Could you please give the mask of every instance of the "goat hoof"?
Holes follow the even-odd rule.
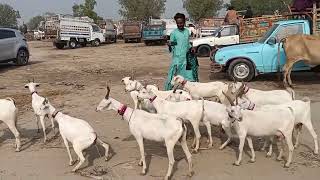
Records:
[[[261,148],[260,151],[265,151],[265,148]]]
[[[69,166],[73,166],[75,163],[75,161],[70,161],[69,164]]]
[[[317,155],[320,153],[318,151],[314,151],[314,154]]]
[[[188,173],[188,176],[191,177],[194,175],[194,171],[192,171]]]
[[[282,157],[277,157],[276,160],[278,161],[282,161]]]
[[[267,153],[266,156],[268,158],[270,158],[272,155],[272,153]]]
[[[255,163],[255,159],[251,159],[250,158],[249,163]]]
[[[286,163],[284,166],[284,168],[289,168],[290,167],[290,163]]]
[[[141,160],[138,164],[138,166],[143,166],[143,162]]]
[[[192,153],[197,154],[198,153],[198,149],[192,149]]]
[[[240,162],[237,162],[237,161],[232,164],[235,166],[240,166]]]
[[[16,152],[20,152],[20,148],[18,148],[14,151]]]
[[[145,170],[143,170],[140,174],[140,175],[145,176],[146,174]]]

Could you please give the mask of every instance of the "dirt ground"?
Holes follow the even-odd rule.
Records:
[[[90,47],[75,49],[58,50],[52,47],[52,43],[46,42],[30,42],[31,60],[28,66],[19,67],[11,65],[0,65],[0,98],[9,97],[15,98],[20,111],[18,123],[19,129],[22,135],[22,152],[14,153],[14,137],[5,124],[1,123],[0,150],[0,180],[14,179],[21,180],[54,180],[58,179],[75,180],[89,179],[78,174],[71,173],[72,167],[68,166],[69,158],[59,133],[54,134],[50,127],[50,122],[46,121],[49,141],[44,145],[42,133],[37,133],[37,126],[31,107],[31,95],[24,87],[28,80],[33,78],[42,85],[38,89],[39,94],[47,97],[55,107],[72,116],[87,120],[102,138],[111,145],[115,155],[107,162],[99,156],[95,148],[89,148],[85,153],[88,160],[80,171],[88,174],[101,175],[106,179],[161,179],[166,173],[168,162],[165,148],[162,143],[145,141],[145,149],[149,168],[146,176],[140,176],[141,168],[137,165],[140,154],[135,140],[128,130],[128,124],[124,121],[114,112],[95,112],[95,108],[105,94],[105,83],[110,80],[111,86],[111,96],[119,101],[133,105],[129,95],[124,92],[124,88],[120,81],[122,77],[130,75],[133,70],[136,78],[146,83],[163,85],[170,62],[170,56],[165,46],[153,46],[147,47],[143,44],[126,44],[122,42],[104,45],[96,48]],[[234,140],[225,150],[221,151],[217,148],[225,138],[218,129],[214,127],[213,131],[214,141],[214,147],[209,150],[203,150],[193,156],[193,160],[195,175],[190,179],[213,179],[217,180],[234,179],[306,179],[311,180],[320,178],[320,157],[313,155],[313,141],[309,133],[304,129],[301,144],[294,154],[293,162],[290,168],[283,168],[284,161],[279,162],[275,160],[275,154],[269,159],[265,157],[266,153],[258,150],[263,143],[256,138],[255,147],[257,155],[256,163],[249,163],[250,155],[246,144],[242,165],[238,167],[232,165],[236,158],[238,141]],[[320,134],[319,110],[320,90],[319,78],[315,73],[297,73],[292,78],[296,85],[295,89],[298,97],[309,96],[312,100],[312,120],[317,133]],[[187,164],[181,148],[177,146],[175,150],[176,163],[172,179],[187,179]],[[257,78],[250,86],[261,89],[279,89],[279,84],[276,75],[265,75]],[[209,75],[210,64],[208,58],[200,59],[200,81],[205,82],[216,80],[227,80],[224,75]],[[201,128],[203,136],[201,143],[202,147],[206,147],[206,137],[205,128]],[[73,157],[77,155],[72,151]]]

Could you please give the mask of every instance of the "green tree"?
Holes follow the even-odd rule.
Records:
[[[150,0],[144,1],[146,0],[118,0],[119,3],[121,7],[119,11],[120,15],[126,19],[130,20],[131,19],[137,20],[146,21],[151,17],[156,18],[160,18],[163,13],[164,13],[166,0]]]
[[[246,10],[246,8],[249,4],[250,5],[255,16],[268,15],[274,14],[274,11],[279,10],[280,12],[284,12],[288,11],[288,7],[285,5],[291,5],[293,0],[231,0],[231,5],[235,7],[236,10]]]
[[[196,21],[200,20],[202,18],[211,17],[217,15],[218,9],[219,11],[222,7],[223,1],[221,0],[182,0],[183,2],[184,7],[187,11],[192,19]]]
[[[40,23],[40,22],[45,20],[44,16],[39,15],[37,16],[36,16],[30,19],[30,20],[27,24],[27,25],[30,30],[34,30],[37,29]]]
[[[98,16],[94,9],[97,4],[96,0],[85,0],[84,4],[74,4],[72,8],[73,12],[73,16],[77,17],[86,16],[90,17],[91,18],[95,21],[103,19],[102,17]]]
[[[13,27],[17,28],[17,19],[20,18],[21,18],[19,12],[19,11],[14,10],[12,7],[6,4],[0,4],[0,27]]]

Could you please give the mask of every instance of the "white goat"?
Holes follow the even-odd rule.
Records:
[[[154,85],[148,85],[147,84],[146,89],[149,93],[150,91],[152,92],[159,97],[163,99],[165,99],[169,101],[178,102],[183,101],[192,100],[192,99],[191,95],[187,92],[183,90],[176,89],[167,91],[161,91]]]
[[[16,149],[16,151],[19,152],[21,147],[20,134],[18,130],[17,129],[17,123],[18,109],[15,104],[15,101],[11,98],[7,98],[5,99],[0,99],[0,110],[1,108],[0,115],[0,121],[4,122],[8,127],[10,130],[14,135],[16,139],[16,145],[15,143]]]
[[[232,94],[239,93],[241,93],[236,95],[247,99],[254,103],[257,108],[266,105],[276,105],[285,103],[293,101],[295,99],[295,95],[294,91],[290,88],[288,88],[285,90],[277,90],[265,91],[254,89],[249,87],[243,83],[237,82],[238,83],[233,83],[231,87],[231,92]]]
[[[255,162],[255,153],[253,147],[251,136],[261,137],[262,136],[276,136],[282,139],[282,144],[285,138],[288,147],[289,155],[285,167],[289,167],[292,160],[292,154],[294,148],[292,142],[292,133],[294,126],[294,110],[290,107],[280,107],[277,109],[267,109],[254,111],[248,110],[244,110],[238,105],[226,108],[230,117],[229,120],[225,120],[222,122],[222,126],[225,131],[230,133],[232,127],[234,128],[240,140],[239,149],[239,155],[238,159],[234,164],[239,166],[241,162],[244,143],[246,138],[247,139],[252,155],[250,162]],[[283,152],[283,144],[282,145],[277,160],[281,160]]]
[[[56,120],[59,125],[59,130],[62,138],[67,149],[68,155],[70,160],[68,165],[73,166],[74,162],[70,152],[69,146],[69,142],[71,142],[74,150],[78,157],[79,163],[74,167],[73,172],[77,171],[80,167],[85,161],[85,157],[83,155],[83,151],[89,147],[94,144],[96,145],[96,141],[100,143],[104,147],[105,151],[105,159],[108,160],[109,144],[105,143],[98,138],[97,134],[91,126],[85,120],[79,119],[66,115],[61,112],[56,110],[49,102],[46,98],[41,104],[40,109],[46,112],[52,116]],[[98,152],[98,147],[97,150]]]
[[[97,111],[101,111],[104,109],[117,111],[124,119],[128,122],[130,131],[135,138],[139,146],[140,150],[141,158],[138,164],[143,167],[142,172],[143,176],[146,172],[146,166],[144,148],[143,140],[146,139],[160,142],[164,141],[166,145],[168,156],[169,161],[169,165],[167,173],[165,179],[169,179],[171,175],[173,166],[175,161],[173,151],[175,144],[180,140],[182,148],[187,158],[188,163],[189,167],[189,173],[190,177],[193,173],[192,168],[192,163],[191,154],[188,149],[186,139],[186,127],[182,121],[173,116],[162,115],[158,114],[153,114],[140,110],[136,109],[136,110],[130,108],[114,99],[109,97],[110,89],[111,88],[107,87],[107,93],[105,97],[99,104],[96,109]]]
[[[306,126],[309,132],[312,136],[314,140],[314,154],[318,154],[319,150],[318,149],[318,144],[317,135],[313,127],[311,119],[311,109],[310,100],[309,98],[305,98],[302,100],[296,100],[278,105],[265,105],[259,108],[255,108],[254,110],[275,109],[279,108],[280,107],[290,107],[293,109],[295,118],[294,124],[295,124],[297,131],[296,141],[295,144],[295,148],[297,148],[299,143],[299,138],[301,133],[302,125]],[[249,107],[254,107],[254,103],[250,101],[244,100],[246,101],[241,102],[240,106],[244,109],[248,108]],[[270,145],[269,151],[267,155],[271,157],[272,151],[272,142]],[[263,150],[267,146],[265,142]]]
[[[183,90],[189,92],[193,99],[209,98],[218,97],[221,92],[226,86],[227,84],[218,81],[216,82],[203,83],[195,82],[190,82],[184,79],[182,76],[178,75],[179,76],[174,76],[171,82],[172,85],[176,87],[179,86],[181,86]]]
[[[158,114],[166,114],[175,116],[189,121],[192,125],[195,133],[195,137],[193,145],[195,145],[194,152],[198,152],[200,141],[199,142],[201,135],[199,129],[199,124],[203,117],[204,107],[203,108],[204,104],[203,101],[194,100],[188,101],[176,102],[172,102],[162,99],[151,92],[149,92],[145,89],[141,90],[138,96],[141,99],[149,99],[152,103],[156,109]]]
[[[45,129],[46,129],[44,121],[44,119],[47,115],[51,120],[52,127],[54,134],[55,132],[55,127],[53,119],[47,112],[41,110],[40,108],[45,98],[38,95],[37,90],[36,92],[36,87],[40,87],[40,83],[30,82],[24,86],[26,87],[24,88],[28,88],[31,94],[32,98],[32,107],[36,117],[36,119],[38,131],[39,133],[39,125],[38,123],[40,118],[40,122],[43,130],[44,138],[44,142],[46,142],[47,138]]]

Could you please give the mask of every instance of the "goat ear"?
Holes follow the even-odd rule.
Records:
[[[35,82],[34,79],[34,77],[32,81],[34,83]]]
[[[29,88],[29,86],[27,85],[25,85],[25,88]]]

